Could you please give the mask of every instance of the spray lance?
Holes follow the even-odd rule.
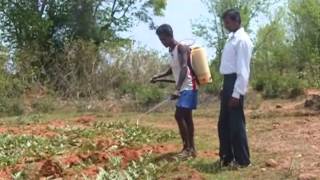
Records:
[[[151,108],[147,111],[141,115],[139,117],[136,122],[136,125],[139,126],[139,123],[142,118],[147,115],[153,112],[164,105],[170,102],[171,101],[175,100],[179,98],[179,95],[170,95],[170,96],[166,98],[162,101]],[[171,83],[175,83],[175,81],[174,80],[164,79],[155,79],[157,80],[153,80],[149,81],[152,83],[161,82]]]

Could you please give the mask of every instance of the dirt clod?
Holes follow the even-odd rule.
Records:
[[[76,121],[78,123],[85,124],[89,124],[95,121],[96,120],[96,116],[90,115],[85,115],[87,116],[83,116],[76,118],[75,122]]]
[[[65,157],[62,161],[64,165],[68,167],[68,168],[76,165],[81,164],[81,158],[80,160],[79,156],[75,155],[72,155]]]
[[[87,169],[83,170],[83,174],[89,177],[96,176],[99,172],[99,171],[98,167],[93,165],[93,166],[88,167]]]
[[[306,173],[304,174],[300,174],[298,178],[298,180],[316,180],[317,178],[317,176],[313,174],[310,174]]]
[[[11,176],[11,172],[7,169],[3,170],[1,170],[0,173],[0,180],[1,178],[6,179],[11,179],[12,177]]]
[[[40,171],[39,173],[41,177],[49,177],[56,178],[63,177],[63,170],[59,164],[60,163],[55,162],[51,160],[46,160],[42,165],[40,169]]]
[[[117,145],[119,144],[109,139],[99,139],[101,140],[97,140],[96,145],[96,147],[100,150],[102,150],[110,148],[112,146]]]
[[[305,102],[304,106],[307,108],[314,110],[320,110],[320,92],[318,91],[309,91],[307,94],[307,100]]]
[[[270,159],[266,161],[266,165],[267,167],[271,167],[274,168],[278,166],[278,162],[277,161],[273,159]]]

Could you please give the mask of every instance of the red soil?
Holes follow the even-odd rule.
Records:
[[[87,116],[82,116],[75,119],[75,122],[82,124],[88,125],[89,124],[96,121],[96,116],[90,115],[85,115]]]
[[[59,165],[60,164],[51,160],[47,160],[43,162],[42,161],[39,172],[40,177],[49,177],[56,178],[63,177],[63,168]]]

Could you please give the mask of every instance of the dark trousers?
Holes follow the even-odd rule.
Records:
[[[229,163],[234,160],[241,165],[250,165],[250,157],[248,144],[246,132],[246,128],[245,117],[243,107],[244,98],[245,97],[241,96],[240,101],[240,106],[236,108],[229,108],[228,103],[232,95],[235,83],[237,76],[236,74],[232,74],[228,75],[225,75],[224,78],[223,90],[221,96],[221,104],[220,115],[218,125],[218,129],[220,145],[220,152],[219,154],[222,161],[226,163]]]

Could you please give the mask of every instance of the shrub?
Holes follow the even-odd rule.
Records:
[[[294,98],[302,94],[304,85],[303,81],[299,79],[292,74],[288,74],[284,75],[274,74],[270,75],[265,73],[255,77],[253,81],[253,88],[258,91],[262,92],[263,96],[266,98],[275,98],[279,97],[284,98]]]
[[[15,98],[9,98],[11,99],[4,97],[0,97],[0,115],[17,116],[22,115],[24,112],[24,105],[21,99]]]
[[[206,93],[218,95],[219,94],[222,87],[223,79],[222,75],[220,75],[219,70],[219,63],[217,61],[213,61],[210,68],[211,70],[212,77],[213,81],[212,83],[205,86],[204,89]]]
[[[41,98],[32,103],[32,105],[31,105],[33,109],[33,111],[43,113],[47,113],[51,112],[55,110],[54,99],[53,99],[49,97],[43,97],[45,98]]]
[[[121,96],[127,94],[131,96],[137,103],[139,105],[147,106],[158,102],[164,97],[164,90],[162,89],[158,86],[150,86],[138,84],[128,83],[129,84],[124,84],[119,88],[119,92]]]

